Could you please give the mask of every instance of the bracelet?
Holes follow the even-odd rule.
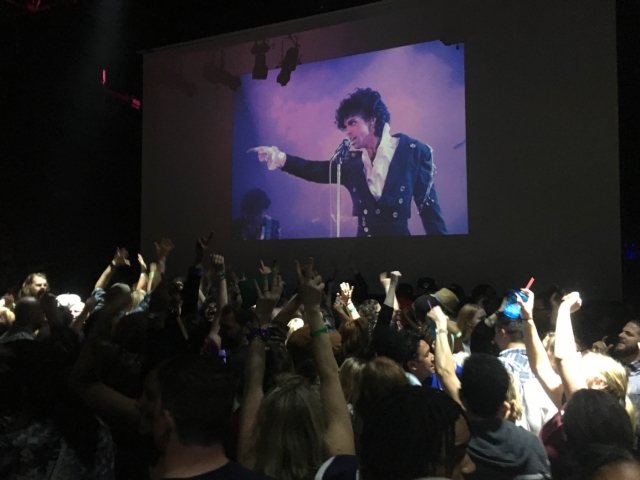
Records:
[[[356,310],[356,309],[352,304],[348,304],[347,308],[350,313],[354,313]]]
[[[139,275],[142,277],[147,276],[147,274],[143,272]]]
[[[462,336],[462,332],[461,331],[457,331],[459,332],[455,334],[455,338],[460,338]]]
[[[268,329],[252,328],[249,332],[246,337],[249,342],[250,342],[256,338],[260,338],[265,342],[269,339],[270,335],[270,331]]]
[[[153,271],[151,272],[150,272],[148,276],[150,278],[148,279],[153,279],[155,275],[155,272]]]
[[[446,329],[444,329],[436,328],[435,333],[438,334],[448,334],[448,330]]]
[[[312,338],[315,337],[319,336],[323,334],[327,334],[328,332],[328,328],[325,326],[312,331],[311,331],[310,335]]]

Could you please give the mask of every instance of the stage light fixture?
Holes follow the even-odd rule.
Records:
[[[255,61],[252,73],[252,79],[261,80],[267,79],[268,75],[268,67],[266,63],[266,53],[270,50],[270,46],[264,40],[261,42],[255,42],[250,52],[255,56]]]
[[[301,64],[300,45],[297,38],[289,35],[289,39],[294,45],[288,49],[279,66],[281,70],[277,78],[277,82],[282,86],[286,86],[290,80],[292,72],[296,69],[297,65]]]
[[[216,85],[220,84],[228,87],[235,92],[241,85],[241,80],[237,75],[233,75],[224,68],[225,66],[224,57],[222,54],[219,66],[213,61],[203,67],[203,78],[213,84]]]

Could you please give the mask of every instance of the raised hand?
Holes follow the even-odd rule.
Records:
[[[283,283],[280,276],[275,276],[270,287],[269,286],[268,278],[265,275],[262,291],[257,282],[253,280],[257,295],[256,310],[256,314],[260,320],[261,325],[270,322],[272,312],[281,296],[283,288]]]
[[[175,247],[174,243],[170,239],[162,238],[160,244],[154,242],[154,245],[156,252],[158,260],[165,260],[169,254]]]
[[[518,295],[516,295],[516,300],[518,304],[521,308],[521,316],[523,320],[528,320],[533,319],[533,311],[534,301],[535,297],[532,291],[528,289],[522,288],[520,291],[528,297],[526,302]],[[501,307],[503,312],[505,307]],[[506,304],[506,299],[504,300],[505,304]]]
[[[204,259],[204,254],[210,243],[213,237],[213,231],[211,231],[208,237],[204,236],[199,237],[196,241],[195,248],[196,259],[195,261],[196,265],[201,264]]]
[[[286,154],[280,151],[277,147],[273,146],[272,147],[266,146],[258,146],[248,150],[247,153],[258,153],[258,160],[261,162],[266,163],[269,170],[274,170],[283,166],[286,161]]]
[[[124,248],[117,248],[114,257],[112,264],[116,267],[120,266],[125,265],[129,266],[130,264],[128,251]]]
[[[225,270],[225,261],[223,256],[218,254],[212,254],[211,256],[210,254],[211,266],[212,270],[217,273],[224,272]]]
[[[396,288],[399,283],[399,281],[402,275],[399,271],[392,271],[390,274],[390,279],[391,285],[396,286]]]
[[[427,313],[427,317],[432,320],[435,324],[437,329],[447,329],[448,318],[444,313],[438,304]]]
[[[344,282],[340,284],[340,291],[337,296],[344,305],[347,306],[351,299],[354,288],[354,287],[350,286],[348,282]]]
[[[302,268],[296,260],[296,269],[299,285],[298,295],[305,308],[318,308],[321,302],[324,288],[324,284],[321,277],[314,272],[313,258],[309,258],[309,264]]]
[[[383,272],[379,274],[379,279],[382,286],[387,290],[391,283],[391,280],[388,276],[387,272]]]
[[[262,260],[261,261],[261,266],[259,269],[260,273],[265,276],[266,276],[272,273],[272,269],[264,264]]]
[[[139,255],[137,257],[140,268],[141,273],[146,273],[148,270],[147,266],[141,254],[137,254]]]
[[[560,304],[560,308],[569,308],[571,314],[579,310],[582,304],[582,300],[578,292],[572,292],[562,298],[562,303]]]
[[[599,341],[595,342],[592,346],[592,351],[596,352],[597,353],[606,354],[615,346],[612,344],[608,344],[607,342],[608,336],[604,336],[601,341]]]

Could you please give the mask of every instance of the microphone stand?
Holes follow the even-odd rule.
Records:
[[[337,201],[336,220],[336,238],[340,238],[341,222],[341,166],[349,150],[350,143],[349,140],[345,140],[338,148],[338,149],[331,159],[331,162],[336,162],[337,169],[336,184],[337,188],[336,197]],[[329,179],[331,184],[331,166],[330,164]]]

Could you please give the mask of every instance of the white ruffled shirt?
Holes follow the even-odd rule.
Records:
[[[397,148],[399,139],[390,135],[390,126],[387,122],[384,126],[382,136],[375,156],[374,161],[371,160],[366,149],[358,149],[362,154],[363,168],[369,189],[376,200],[380,198],[383,190],[391,161]]]

